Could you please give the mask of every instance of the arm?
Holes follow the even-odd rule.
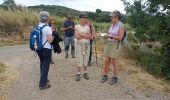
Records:
[[[88,33],[84,35],[81,36],[86,39],[91,39],[92,36],[89,29],[88,32]]]
[[[124,35],[125,30],[122,26],[119,31],[118,36],[112,36],[111,38],[116,40],[121,41]]]
[[[48,42],[51,43],[52,43],[54,38],[52,34],[52,28],[50,27],[45,27],[46,29],[45,28],[44,33],[46,33],[47,39]]]
[[[66,26],[65,22],[64,22],[61,29],[62,32],[65,32],[69,27],[66,28]]]
[[[82,35],[81,35],[76,27],[75,28],[75,35],[76,39],[81,40],[79,39],[83,39]]]
[[[47,39],[49,43],[52,43],[54,38],[52,35],[47,35]]]
[[[71,25],[70,27],[65,28],[61,28],[61,31],[65,31],[71,28],[73,29]]]
[[[73,21],[73,26],[70,28],[73,30],[75,30],[75,25]]]

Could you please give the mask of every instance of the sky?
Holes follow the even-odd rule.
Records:
[[[90,11],[95,12],[97,8],[98,9],[101,9],[103,11],[108,11],[112,12],[114,10],[118,10],[122,13],[125,13],[124,8],[123,2],[120,0],[13,0],[17,3],[15,4],[20,4],[26,6],[41,5],[39,4],[50,5],[57,5],[64,6],[66,7],[75,9],[81,11]],[[0,5],[3,1],[4,0],[0,0]],[[131,2],[134,0],[126,0]]]

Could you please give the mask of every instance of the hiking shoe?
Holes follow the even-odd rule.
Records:
[[[47,84],[51,81],[47,80]]]
[[[73,56],[72,54],[72,58],[75,58],[74,54]]]
[[[107,81],[108,77],[107,75],[103,75],[101,80],[100,83],[105,83]]]
[[[76,77],[76,81],[80,81],[80,74],[77,74]]]
[[[111,81],[108,83],[111,85],[113,85],[117,83],[118,82],[118,78],[116,77],[112,77]]]
[[[54,62],[51,58],[51,64],[54,64]]]
[[[65,58],[68,58],[68,55],[66,55]]]
[[[91,62],[89,60],[88,65],[89,66],[91,66]]]
[[[51,88],[51,85],[47,84],[43,87],[39,87],[40,90],[42,90],[46,89]]]
[[[89,80],[89,77],[87,73],[84,73],[84,78],[87,80]]]

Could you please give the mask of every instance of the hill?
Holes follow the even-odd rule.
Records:
[[[50,14],[55,15],[53,16],[58,16],[62,17],[67,15],[68,14],[75,15],[73,16],[78,16],[81,12],[77,10],[65,7],[61,6],[51,5],[38,5],[34,6],[29,6],[28,8],[32,10],[40,11],[44,10],[50,12]]]

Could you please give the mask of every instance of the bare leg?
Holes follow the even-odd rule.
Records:
[[[112,58],[112,63],[114,68],[113,69],[114,76],[117,77],[119,72],[119,66],[118,59],[116,58]]]
[[[81,68],[82,67],[77,67],[77,73],[75,74],[80,74]]]
[[[106,75],[108,74],[109,68],[111,62],[111,58],[110,57],[106,57],[105,60],[105,64],[103,68],[103,74]]]
[[[84,66],[84,72],[87,72],[87,66]]]

